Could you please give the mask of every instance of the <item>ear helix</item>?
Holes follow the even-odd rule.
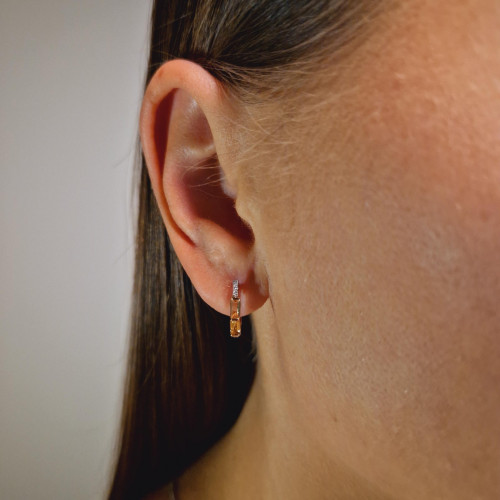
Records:
[[[240,305],[241,300],[239,297],[239,293],[238,280],[233,280],[233,285],[232,296],[230,300],[230,333],[231,337],[239,337],[241,334],[241,328]]]

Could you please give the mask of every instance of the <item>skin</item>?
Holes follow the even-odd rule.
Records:
[[[141,114],[141,139],[155,194],[174,248],[198,292],[213,308],[227,315],[232,279],[239,278],[243,315],[251,313],[258,346],[257,378],[241,415],[232,430],[178,480],[177,499],[445,499],[500,499],[500,172],[500,4],[495,0],[456,1],[406,0],[380,18],[378,28],[339,71],[330,66],[319,75],[309,101],[292,108],[301,117],[281,122],[278,132],[260,137],[254,120],[269,124],[286,115],[291,103],[274,103],[257,111],[245,107],[200,67],[187,61],[171,61],[162,66],[148,86]],[[216,155],[219,177],[210,177],[209,159]]]

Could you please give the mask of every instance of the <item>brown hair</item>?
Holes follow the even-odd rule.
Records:
[[[126,380],[119,447],[115,471],[109,495],[109,499],[139,499],[176,478],[231,427],[241,411],[254,377],[256,353],[252,345],[251,323],[248,317],[243,319],[243,336],[236,340],[228,336],[228,317],[216,312],[201,300],[174,253],[158,210],[139,145],[137,163],[140,169],[135,274],[128,369]],[[284,88],[285,77],[290,80],[291,68],[298,67],[319,54],[331,56],[357,39],[371,12],[382,1],[354,0],[155,0],[152,8],[150,52],[146,85],[158,67],[169,59],[182,58],[197,62],[242,99],[262,99]],[[307,78],[307,72],[302,71],[299,78]]]

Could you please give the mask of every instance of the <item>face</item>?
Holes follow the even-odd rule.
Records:
[[[500,498],[500,3],[496,0],[452,1],[407,0],[381,16],[376,33],[350,58],[349,65],[316,95],[325,104],[310,111],[298,133],[293,124],[282,127],[293,138],[277,168],[283,171],[268,182],[255,231],[266,259],[274,310],[279,328],[277,351],[289,388],[288,397],[296,409],[295,417],[326,454],[338,454],[344,463],[397,498],[490,499]]]

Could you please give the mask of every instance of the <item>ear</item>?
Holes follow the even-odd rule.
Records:
[[[268,297],[267,277],[256,274],[255,235],[250,225],[242,220],[235,207],[238,191],[237,169],[226,152],[229,134],[229,124],[234,111],[229,94],[225,93],[214,77],[198,65],[187,60],[172,60],[162,65],[152,77],[144,95],[140,118],[140,136],[144,155],[157,203],[174,249],[182,265],[202,299],[220,313],[228,314],[233,280],[238,279],[241,302],[241,316],[247,315],[261,306]]]

